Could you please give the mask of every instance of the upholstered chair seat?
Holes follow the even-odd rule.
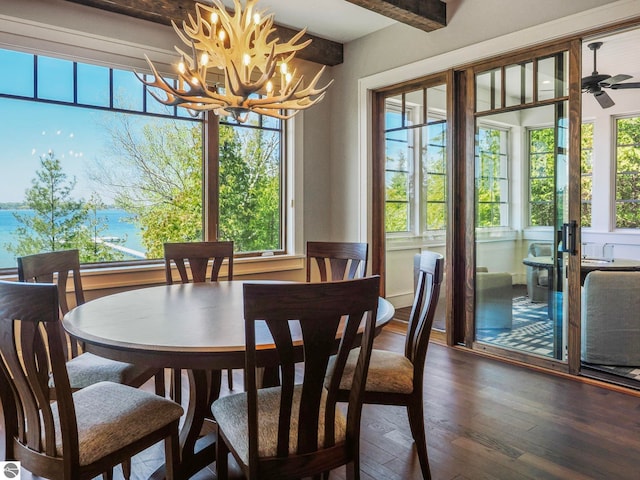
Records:
[[[98,382],[103,381],[107,381],[129,385],[134,384],[138,378],[143,377],[149,369],[147,366],[143,366],[106,359],[88,352],[85,352],[67,362],[67,368],[70,384],[73,390],[81,389]],[[55,386],[52,376],[50,374],[49,387],[54,388]]]
[[[373,349],[371,355],[370,364],[365,389],[366,392],[380,392],[410,394],[413,390],[413,384],[414,366],[403,354],[399,354],[395,352]],[[352,382],[359,353],[359,349],[354,349],[350,354],[348,358],[340,385],[340,389],[349,389]],[[336,360],[332,357],[331,361],[332,363]],[[329,370],[332,371],[332,364]]]
[[[234,444],[238,454],[244,463],[249,463],[248,442],[247,393],[222,397],[213,404],[212,412],[219,425],[225,432],[230,442]],[[258,456],[263,457],[275,457],[277,447],[280,397],[281,387],[258,389],[258,429],[259,433],[258,446]],[[291,417],[291,429],[289,439],[289,447],[291,455],[296,452],[298,438],[300,401],[302,385],[298,385],[294,387]],[[344,442],[346,433],[346,419],[340,410],[336,407],[335,426],[335,439],[336,443]],[[324,408],[321,407],[321,414],[319,418],[318,437],[321,444],[324,440]],[[326,391],[322,398],[322,406],[326,401]],[[357,361],[357,356],[353,359]]]
[[[183,412],[182,407],[157,395],[120,384],[109,382],[99,382],[73,393],[74,404],[78,426],[79,462],[81,466],[89,465],[129,444],[133,443],[164,426],[168,422],[179,419]],[[56,403],[51,406],[54,417],[56,436],[56,451],[59,456],[63,457],[62,437]]]

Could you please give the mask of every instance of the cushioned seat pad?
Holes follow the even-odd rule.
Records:
[[[212,412],[221,429],[229,439],[243,462],[248,465],[248,442],[247,393],[241,393],[223,397],[215,401],[212,406]],[[258,453],[259,457],[271,457],[276,455],[280,397],[280,386],[258,390]],[[289,451],[294,454],[297,446],[298,432],[298,420],[301,390],[301,385],[295,387],[293,405],[291,417],[291,428],[289,444]],[[335,443],[344,442],[346,434],[346,421],[341,411],[336,408]],[[322,446],[324,439],[324,408],[322,408],[318,427],[319,445]],[[322,405],[324,405],[325,400],[323,395]]]
[[[413,392],[413,365],[404,355],[388,351],[373,349],[372,353],[367,378],[366,387],[366,391],[375,392],[389,392],[407,394]],[[351,351],[346,364],[343,376],[341,381],[340,388],[345,390],[349,390],[352,383],[354,373],[359,353],[359,348]]]
[[[73,358],[67,362],[67,368],[71,389],[80,389],[102,381],[108,381],[117,383],[130,384],[136,379],[142,376],[148,367],[131,364],[108,359],[86,352]],[[54,385],[53,379],[50,378],[49,386],[53,389]]]
[[[141,438],[174,420],[179,419],[183,413],[183,408],[174,402],[154,394],[131,387],[111,382],[100,382],[73,393],[78,427],[80,465],[87,465]],[[59,417],[57,413],[57,403],[51,406],[55,417],[56,447],[58,455],[63,456]]]

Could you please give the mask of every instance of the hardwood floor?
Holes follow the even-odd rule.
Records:
[[[432,474],[435,480],[473,480],[568,479],[640,480],[640,396],[629,395],[508,364],[433,343],[429,347],[425,377],[425,410],[427,437]],[[421,478],[419,465],[413,447],[405,410],[399,407],[365,406],[362,420],[361,467],[363,480],[404,480]],[[154,448],[134,458],[132,479],[146,478],[162,458],[162,448]],[[402,351],[404,338],[392,328],[383,332],[376,340],[377,348]],[[214,479],[215,475],[209,468],[196,475],[197,480]],[[343,467],[332,472],[331,479],[345,479]],[[234,371],[236,385],[242,385],[241,372]],[[32,475],[23,471],[22,480],[32,480]],[[123,478],[118,470],[114,478]]]

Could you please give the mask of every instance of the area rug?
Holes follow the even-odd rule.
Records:
[[[547,304],[530,302],[527,296],[522,296],[513,298],[513,327],[510,331],[506,330],[481,330],[477,332],[477,340],[498,345],[502,347],[553,358],[553,323],[548,317]],[[614,375],[626,378],[640,383],[640,366],[629,367],[600,365],[584,365],[592,370],[601,371]]]
[[[477,340],[498,345],[502,347],[548,357],[553,357],[553,325],[548,316],[546,303],[538,303],[530,302],[527,296],[513,298],[513,325],[511,330],[501,329],[486,329],[477,331]]]

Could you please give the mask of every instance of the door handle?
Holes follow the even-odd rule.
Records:
[[[577,244],[576,239],[577,235],[577,222],[574,220],[567,223],[562,224],[562,247],[561,252],[566,253],[573,255],[577,255]]]

